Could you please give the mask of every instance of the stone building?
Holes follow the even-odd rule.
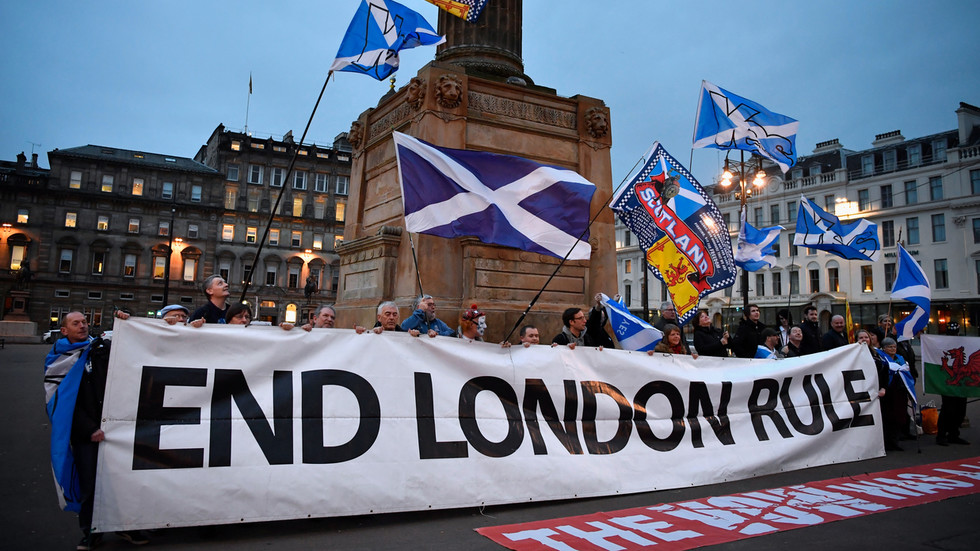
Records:
[[[811,303],[819,308],[822,325],[827,326],[832,315],[845,313],[845,301],[850,303],[854,324],[873,325],[878,314],[890,311],[897,321],[909,313],[912,305],[904,301],[889,302],[897,267],[897,244],[899,240],[924,269],[932,284],[932,308],[928,333],[943,332],[948,321],[958,321],[966,334],[976,335],[980,313],[980,108],[962,102],[957,110],[957,128],[907,140],[898,130],[877,135],[870,149],[855,151],[847,149],[835,139],[819,143],[811,155],[798,157],[798,163],[784,176],[776,166],[766,166],[766,184],[748,195],[748,219],[756,228],[781,224],[776,266],[749,274],[749,301],[760,305],[765,323],[774,325],[777,309],[789,307],[796,323],[800,319],[802,307]],[[846,222],[864,217],[877,224],[883,252],[878,262],[846,260],[828,253],[792,246],[801,194]],[[641,311],[642,253],[625,227],[617,225],[617,255],[620,293],[632,300],[628,303],[634,311]],[[737,321],[743,298],[738,280],[733,287],[706,297],[700,304],[711,312],[718,324]],[[734,246],[738,232],[738,183],[728,190],[716,182],[709,189],[727,222]],[[658,279],[650,277],[650,308],[655,312],[666,292]]]

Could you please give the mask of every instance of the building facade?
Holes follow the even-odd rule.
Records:
[[[834,140],[818,143],[812,155],[798,157],[798,163],[784,176],[776,166],[765,166],[765,186],[756,189],[746,181],[748,221],[756,227],[783,225],[776,249],[777,265],[749,274],[749,302],[760,305],[765,323],[774,325],[777,310],[788,307],[797,323],[803,307],[813,303],[820,312],[822,325],[826,327],[832,314],[844,314],[848,302],[855,325],[874,325],[878,314],[890,312],[898,321],[912,310],[910,302],[889,300],[897,269],[897,245],[900,241],[925,270],[932,287],[932,309],[927,333],[943,332],[949,320],[959,322],[962,334],[976,335],[980,316],[980,108],[962,102],[957,113],[957,129],[907,140],[898,130],[877,135],[869,150],[851,151]],[[864,218],[877,224],[883,250],[878,262],[847,260],[824,252],[793,246],[797,213],[802,195],[846,222]],[[622,225],[616,229],[621,294],[632,299],[628,304],[636,312],[643,308],[637,293],[643,273],[643,253]],[[736,324],[743,303],[740,279],[733,287],[703,298],[701,306],[709,310],[717,324]],[[735,247],[738,231],[740,186],[737,181],[727,189],[718,180],[708,188],[724,217]],[[650,308],[655,311],[667,291],[659,280],[650,277]]]
[[[205,301],[200,285],[206,276],[217,272],[229,281],[236,301],[249,271],[255,270],[246,299],[253,306],[256,318],[275,323],[289,319],[304,320],[316,303],[335,301],[337,256],[332,249],[342,238],[342,223],[349,170],[349,145],[342,133],[331,147],[295,144],[288,135],[282,140],[254,138],[219,125],[195,159],[93,145],[49,151],[50,170],[39,169],[36,160],[0,164],[2,243],[0,247],[0,291],[4,292],[2,319],[32,321],[42,330],[56,326],[64,312],[82,310],[95,332],[110,327],[112,308],[123,308],[142,316],[153,316],[166,303],[181,303],[192,309]],[[257,242],[261,239],[280,189],[284,191],[260,257],[256,260]],[[286,182],[285,172],[293,151],[300,149],[294,172]]]

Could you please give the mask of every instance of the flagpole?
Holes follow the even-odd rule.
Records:
[[[305,141],[306,136],[311,125],[315,114],[322,99],[326,87],[333,73],[330,69],[325,80],[308,120],[298,144],[294,148],[293,154],[284,177],[276,200],[270,212],[268,220],[261,239],[259,241],[255,256],[256,262],[246,276],[242,293],[240,298],[240,302],[244,302],[252,280],[252,276],[255,271],[255,267],[268,237],[273,222],[285,191],[288,186],[289,177],[293,169],[302,145]]]
[[[511,337],[520,326],[543,292],[547,287],[567,260],[577,245],[589,230],[600,214],[609,206],[609,202],[605,201],[602,206],[592,218],[587,226],[578,237],[578,238],[560,262],[541,288],[532,299],[504,340],[509,341]],[[624,178],[613,190],[612,196],[625,183],[637,166],[645,161],[645,157],[641,157]],[[644,269],[646,269],[646,260],[644,257]]]
[[[252,76],[250,71],[249,86],[249,91],[247,99],[246,118],[245,117],[244,132],[248,136],[248,121],[250,106],[250,97],[252,94]]]
[[[424,291],[423,291],[420,273],[414,241],[412,238],[411,232],[408,232],[408,236],[410,241],[413,259],[415,266],[416,273],[419,290],[418,296],[424,296]]]

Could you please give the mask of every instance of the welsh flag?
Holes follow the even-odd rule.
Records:
[[[922,334],[920,338],[924,372],[925,392],[950,396],[969,397],[980,397],[980,337],[943,336]]]

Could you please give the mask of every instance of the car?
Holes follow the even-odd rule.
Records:
[[[43,342],[50,344],[55,342],[59,338],[61,337],[61,333],[60,329],[53,329],[44,333],[42,337]]]

